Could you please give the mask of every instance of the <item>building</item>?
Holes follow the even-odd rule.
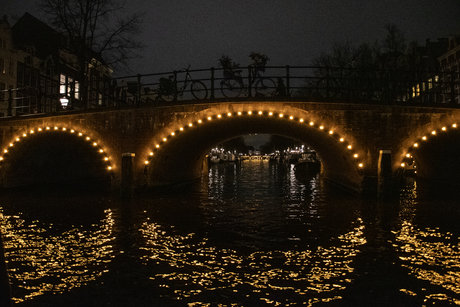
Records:
[[[9,94],[8,90],[16,88],[16,75],[17,51],[14,49],[13,44],[11,27],[8,21],[6,15],[0,21],[0,117],[6,116],[8,112],[8,102]]]
[[[440,56],[438,58],[440,65],[440,80],[442,84],[442,103],[452,103],[459,104],[460,102],[460,34],[455,36],[448,36],[448,44],[447,51]]]
[[[26,12],[11,28],[5,17],[0,23],[0,70],[3,66],[4,73],[0,73],[0,89],[13,89],[13,102],[11,116],[38,113],[48,113],[66,109],[81,109],[100,106],[108,104],[110,97],[110,84],[112,71],[104,62],[100,55],[90,50],[86,51],[85,67],[80,69],[81,63],[69,44],[66,36],[56,31],[30,14]],[[0,115],[8,116],[8,92],[2,91],[0,98]]]
[[[404,74],[401,78],[409,86],[404,86],[405,90],[397,100],[410,101],[417,103],[438,103],[442,102],[440,75],[440,65],[438,59],[439,56],[446,52],[448,40],[445,38],[439,38],[435,41],[427,39],[424,46],[420,46],[416,43],[412,43],[408,46],[405,54],[399,57],[398,62],[398,69]]]

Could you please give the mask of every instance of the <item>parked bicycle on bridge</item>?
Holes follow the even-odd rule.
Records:
[[[244,85],[243,78],[241,75],[242,69],[239,69],[239,65],[234,62],[227,56],[223,55],[219,60],[220,64],[223,68],[224,79],[221,82],[221,93],[227,98],[235,98],[240,96],[243,92],[247,92],[250,87],[254,88],[256,97],[273,97],[276,91],[276,83],[271,79],[267,77],[262,77],[260,73],[265,71],[265,65],[269,58],[265,55],[253,52],[250,56],[252,60],[252,62],[248,69],[249,70],[248,81],[248,85]]]
[[[160,78],[159,83],[157,90],[157,100],[167,101],[171,101],[183,96],[187,89],[190,84],[190,92],[195,99],[202,100],[207,98],[208,92],[206,87],[204,83],[198,80],[193,80],[191,76],[189,71],[190,65],[186,69],[180,70],[171,75],[167,78]],[[185,72],[185,77],[182,82],[182,86],[179,86],[179,83],[177,79],[177,75],[182,72]]]

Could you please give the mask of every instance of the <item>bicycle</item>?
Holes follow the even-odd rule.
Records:
[[[195,99],[202,100],[207,98],[208,91],[204,83],[198,80],[193,80],[189,72],[190,64],[187,68],[182,70],[177,71],[174,75],[171,75],[167,78],[160,78],[159,85],[157,89],[157,99],[165,101],[172,101],[176,99],[183,96],[185,91],[190,83],[190,91],[192,95]],[[177,73],[185,71],[185,77],[183,81],[183,85],[178,88]]]
[[[276,89],[276,83],[270,78],[266,77],[262,77],[259,72],[263,69],[254,65],[249,67],[249,85],[254,85],[255,93],[255,97],[271,97],[275,95]],[[241,74],[242,70],[234,70],[230,71],[224,70],[224,78],[221,82],[221,91],[224,97],[229,98],[236,98],[240,96],[242,92],[248,88],[244,83]]]

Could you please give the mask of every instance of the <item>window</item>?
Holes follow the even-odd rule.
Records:
[[[431,77],[428,81],[428,89],[432,89],[432,79]]]
[[[62,94],[66,94],[66,76],[62,74],[60,76],[60,89],[59,93]]]
[[[75,94],[75,99],[79,99],[79,94],[80,96],[79,89],[79,82],[77,81],[75,81],[75,91],[74,96]]]
[[[0,58],[0,74],[4,74],[6,73],[5,66],[5,62],[3,58]]]
[[[8,70],[8,74],[12,76],[13,74],[14,76],[14,63],[15,62],[11,61],[10,60]]]

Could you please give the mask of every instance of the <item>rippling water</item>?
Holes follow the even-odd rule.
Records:
[[[296,176],[291,166],[273,164],[266,161],[245,161],[240,164],[214,164],[202,181],[175,189],[137,195],[129,203],[107,193],[66,194],[32,193],[10,193],[1,196],[1,223],[14,302],[19,306],[158,306],[388,306],[460,305],[459,191],[438,192],[433,186],[414,181],[407,183],[396,197],[390,199],[357,197],[343,192],[323,181],[320,175]]]

